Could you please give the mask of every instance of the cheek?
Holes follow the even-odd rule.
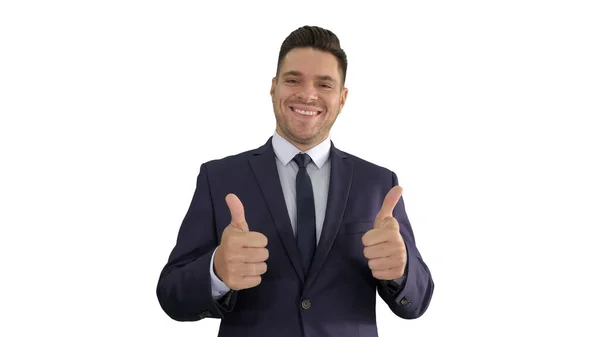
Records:
[[[293,96],[294,94],[293,90],[290,90],[292,89],[285,87],[281,86],[277,88],[276,87],[275,95],[283,102]]]
[[[284,93],[280,93],[276,98],[275,103],[276,103],[281,106],[282,109],[286,107],[287,106],[286,102],[288,101],[289,97],[289,95],[287,95]]]
[[[327,97],[326,103],[328,107],[332,108],[337,107],[340,105],[340,101],[338,96],[330,96],[332,97]]]

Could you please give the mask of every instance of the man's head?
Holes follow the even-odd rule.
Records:
[[[338,115],[341,111],[345,103],[348,91],[344,86],[346,76],[347,62],[345,53],[341,48],[338,38],[330,31],[322,28],[311,26],[304,26],[291,33],[284,41],[280,50],[276,75],[272,81],[271,93],[278,133],[304,151],[322,142],[328,135]]]

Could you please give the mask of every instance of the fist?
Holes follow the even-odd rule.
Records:
[[[226,202],[231,214],[231,223],[227,226],[223,232],[221,241],[215,252],[214,261],[214,271],[217,277],[231,289],[238,290],[255,287],[261,283],[261,275],[267,271],[266,261],[269,255],[267,248],[267,237],[261,233],[257,232],[251,232],[246,222],[243,205],[237,196],[233,194],[226,195]]]
[[[375,219],[374,228],[365,233],[362,239],[364,247],[364,255],[368,260],[368,264],[374,277],[381,280],[392,280],[401,277],[404,273],[407,257],[405,245],[399,230],[400,229],[398,221],[393,216],[393,210],[402,195],[402,187],[396,186],[388,192],[381,208]]]

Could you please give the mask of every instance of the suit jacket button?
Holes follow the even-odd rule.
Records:
[[[309,309],[311,306],[311,301],[308,299],[304,299],[301,304],[303,309]]]
[[[407,297],[403,297],[400,301],[400,304],[403,306],[408,306],[412,303],[405,298]]]

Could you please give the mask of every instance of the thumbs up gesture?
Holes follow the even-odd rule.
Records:
[[[214,270],[217,277],[231,289],[238,290],[254,287],[261,283],[261,275],[265,273],[267,269],[266,261],[269,255],[267,248],[267,237],[261,233],[257,232],[251,232],[245,218],[244,209],[243,205],[237,196],[229,193],[226,197],[226,202],[231,214],[231,222],[225,229],[223,233],[220,245],[217,247],[214,258]]]
[[[368,260],[368,264],[374,277],[381,280],[392,280],[400,277],[404,274],[407,258],[406,250],[404,242],[399,230],[399,223],[393,216],[393,210],[402,195],[402,187],[396,186],[389,191],[384,200],[381,208],[375,219],[374,228],[365,233],[362,239],[364,247],[364,255]]]

